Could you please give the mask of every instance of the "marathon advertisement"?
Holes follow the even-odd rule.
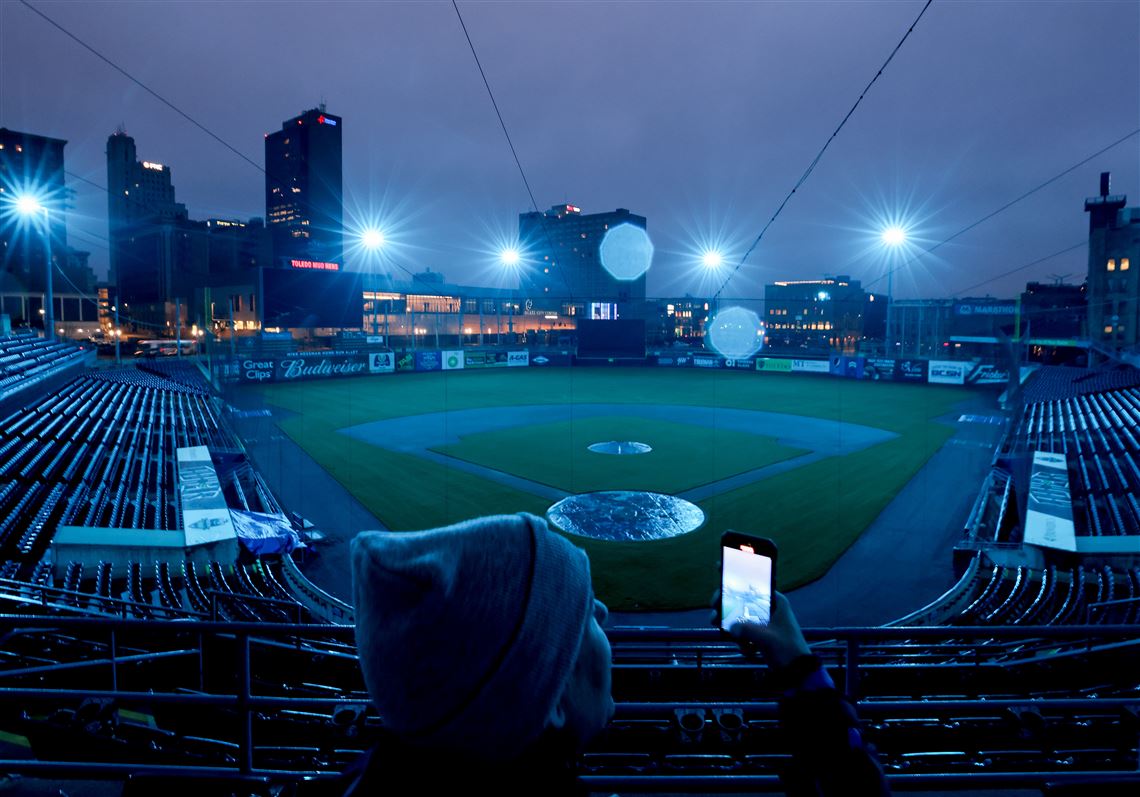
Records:
[[[856,379],[863,379],[865,368],[865,358],[860,356],[853,357],[844,355],[835,355],[830,358],[830,373],[834,376]]]
[[[369,371],[372,373],[394,373],[396,369],[395,359],[396,355],[392,352],[374,352],[367,355],[369,362]]]
[[[414,352],[414,370],[418,372],[421,371],[440,371],[443,367],[442,365],[441,352],[432,350]]]
[[[572,359],[569,352],[543,352],[529,356],[529,365],[532,367],[569,367],[572,363]]]
[[[814,360],[792,359],[792,372],[807,373],[830,374],[830,362],[826,360]]]
[[[778,358],[760,357],[755,360],[755,369],[759,371],[775,373],[792,373],[792,359]]]
[[[955,316],[1013,316],[1016,312],[1016,303],[1012,301],[959,301],[954,303],[953,310]]]
[[[895,361],[894,374],[895,381],[912,382],[926,382],[928,378],[928,361],[920,359],[899,359]]]
[[[1035,451],[1030,478],[1024,542],[1036,545],[1070,551],[1076,551],[1075,530],[1065,454]]]
[[[929,360],[928,382],[932,384],[944,384],[961,385],[965,384],[967,373],[971,366],[969,362]]]

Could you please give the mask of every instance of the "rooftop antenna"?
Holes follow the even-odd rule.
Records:
[[[1073,275],[1070,273],[1065,274],[1051,274],[1047,276],[1053,280],[1053,284],[1056,286],[1061,286],[1066,284],[1065,281],[1066,278]]]
[[[321,113],[326,113],[326,102],[323,94],[322,94],[319,105],[319,109]]]

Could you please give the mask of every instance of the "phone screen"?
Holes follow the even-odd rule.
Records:
[[[749,622],[767,626],[770,619],[772,595],[772,558],[757,552],[752,545],[744,543],[733,546],[723,546],[721,598],[721,629],[727,631],[735,622]]]

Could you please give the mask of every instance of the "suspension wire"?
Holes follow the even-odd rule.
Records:
[[[934,0],[927,0],[922,9],[876,73],[862,90],[857,99],[796,182],[744,254],[737,265],[727,277],[713,296],[713,302],[717,301],[729,283],[741,268],[800,187],[804,184],[811,175],[827,150],[859,106],[868,92],[878,80],[914,30],[918,23],[931,5]]]

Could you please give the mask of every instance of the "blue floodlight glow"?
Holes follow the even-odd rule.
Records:
[[[894,225],[883,230],[881,234],[881,240],[885,245],[895,247],[906,243],[908,237],[907,232],[902,226]]]
[[[376,228],[368,228],[362,232],[360,237],[361,243],[366,249],[375,250],[383,246],[385,242],[385,237],[382,231]]]
[[[816,298],[820,301],[826,301],[830,299],[830,294],[826,291],[819,291]]]
[[[520,263],[521,257],[519,251],[514,248],[506,248],[500,252],[500,262],[504,265],[510,267],[515,267]]]
[[[709,321],[706,332],[706,341],[711,348],[723,357],[730,359],[743,359],[753,356],[761,350],[764,340],[764,327],[758,315],[753,311],[735,305],[719,312]]]
[[[600,257],[604,268],[617,280],[628,281],[637,279],[646,273],[650,267],[654,251],[652,242],[644,229],[629,223],[625,223],[614,227],[607,231],[600,247]]]
[[[29,216],[38,213],[44,209],[42,204],[36,197],[29,195],[21,195],[15,199],[14,203],[16,212],[25,216]]]
[[[702,254],[702,263],[706,269],[719,269],[723,263],[723,257],[719,251],[709,250]]]

